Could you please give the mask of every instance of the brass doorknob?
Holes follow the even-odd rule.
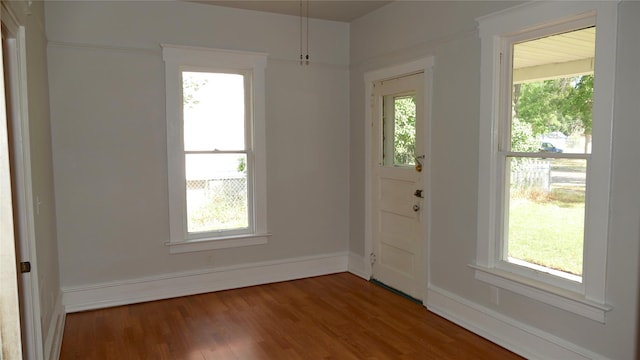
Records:
[[[416,163],[415,168],[417,172],[421,172],[423,167],[423,164],[421,160],[423,160],[425,159],[425,155],[421,155],[419,156],[415,156],[415,161]]]

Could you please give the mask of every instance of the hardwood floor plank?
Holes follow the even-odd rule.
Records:
[[[516,355],[426,310],[423,306],[348,273],[342,273],[312,278],[105,309],[67,314],[60,359],[115,359],[119,360],[156,359],[186,360],[269,359],[285,360],[316,359],[522,359]]]

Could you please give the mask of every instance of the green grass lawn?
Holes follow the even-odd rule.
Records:
[[[509,213],[508,256],[535,264],[580,276],[582,275],[585,207],[585,197],[584,186],[569,184],[552,184],[552,189],[550,193],[541,190],[531,189],[512,189]],[[552,163],[552,171],[569,172],[584,172],[586,168],[586,161],[577,159],[555,159]]]
[[[522,198],[512,200],[509,216],[509,247],[508,252],[509,256],[522,260],[577,275],[582,275],[584,212],[584,204],[562,205],[551,202],[538,202],[527,199]]]

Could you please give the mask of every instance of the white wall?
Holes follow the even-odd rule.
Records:
[[[307,68],[298,66],[298,18],[179,2],[54,2],[46,3],[56,208],[62,287],[78,287],[172,273],[351,250],[364,257],[364,72],[430,55],[435,55],[432,125],[432,214],[430,270],[431,284],[473,306],[487,310],[591,354],[618,359],[633,359],[637,312],[639,191],[635,188],[640,181],[638,161],[640,128],[638,103],[640,50],[638,44],[640,4],[626,1],[620,5],[612,200],[607,299],[614,307],[603,325],[507,292],[501,292],[500,306],[490,303],[488,286],[475,280],[467,265],[475,260],[477,205],[477,168],[480,40],[477,36],[475,18],[513,5],[505,2],[395,2],[348,25],[316,20],[311,21],[311,54],[314,64]],[[269,52],[267,73],[267,127],[269,218],[270,231],[274,234],[268,245],[170,256],[163,243],[168,240],[164,108],[164,79],[159,43],[167,43]]]
[[[64,289],[183,272],[299,257],[346,252],[348,241],[348,95],[348,24],[312,20],[310,24],[310,51],[312,66],[299,66],[299,19],[292,17],[182,2],[53,1],[45,3],[47,26],[53,145],[61,281]],[[164,73],[159,43],[265,52],[269,54],[266,76],[268,203],[269,231],[273,234],[267,245],[193,253],[171,255],[164,243],[169,240],[168,224]]]
[[[480,309],[505,323],[511,324],[553,341],[582,356],[602,356],[614,359],[630,359],[634,357],[637,290],[638,283],[639,193],[636,186],[640,183],[638,160],[640,127],[638,101],[640,78],[637,65],[640,61],[640,51],[638,43],[640,3],[626,2],[620,5],[614,142],[613,179],[607,282],[607,301],[614,306],[604,325],[505,291],[500,292],[500,305],[492,304],[488,285],[474,279],[473,271],[466,265],[475,261],[477,213],[484,210],[477,208],[477,162],[480,80],[480,41],[476,31],[475,18],[514,5],[506,2],[395,2],[351,23],[351,92],[350,181],[351,251],[364,255],[363,203],[364,161],[364,72],[405,62],[427,55],[435,55],[433,95],[431,156],[432,160],[431,182],[430,285],[450,299],[456,299],[460,309]],[[472,323],[463,313],[453,311],[447,315],[462,322]],[[525,350],[528,345],[520,343],[516,346]],[[532,349],[531,355],[542,349]]]

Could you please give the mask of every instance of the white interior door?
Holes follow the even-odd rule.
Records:
[[[11,130],[7,117],[4,88],[4,73],[0,73],[0,358],[15,359],[22,358],[18,293],[16,264],[13,201],[13,193],[11,185],[12,180],[10,144]],[[2,70],[4,61],[4,51],[0,51],[0,70]],[[0,6],[0,20],[2,17],[2,6]]]
[[[8,136],[11,161],[11,177],[13,198],[16,260],[19,273],[18,281],[22,343],[22,351],[24,359],[44,359],[42,335],[42,326],[40,318],[39,288],[37,276],[37,262],[35,250],[35,225],[32,188],[29,125],[27,117],[26,86],[26,68],[25,29],[13,21],[14,16],[5,16],[9,11],[3,7],[0,19],[2,26],[2,42],[3,72],[6,116],[9,132]]]
[[[423,207],[425,203],[423,186],[424,182],[422,168],[425,152],[424,135],[424,73],[420,73],[374,83],[374,96],[371,167],[372,229],[373,247],[372,276],[375,280],[422,301],[426,272],[424,264],[425,232]]]

